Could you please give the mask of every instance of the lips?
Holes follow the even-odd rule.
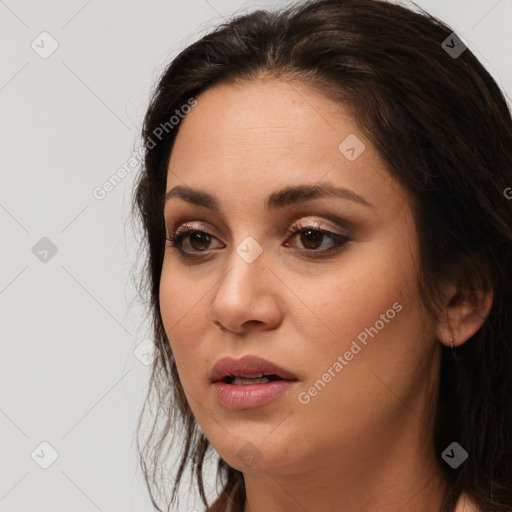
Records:
[[[230,383],[235,377],[248,378],[258,378],[262,376],[266,376],[273,380],[298,380],[296,376],[288,370],[284,369],[273,363],[256,356],[247,355],[239,359],[231,357],[225,357],[219,360],[214,366],[210,375],[210,379],[212,383],[222,381]]]

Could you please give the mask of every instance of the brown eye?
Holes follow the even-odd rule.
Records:
[[[297,250],[306,254],[319,257],[332,251],[339,250],[351,240],[346,236],[313,226],[301,227],[295,229],[293,228],[287,231],[290,236],[289,240],[295,238],[299,238],[300,245]],[[184,226],[171,235],[165,238],[171,243],[171,247],[177,251],[179,256],[185,259],[201,259],[209,254],[212,250],[211,243],[217,238],[207,232],[200,229],[195,229],[190,226]],[[330,246],[324,247],[324,241],[331,242]],[[284,245],[287,247],[293,246],[287,241]]]
[[[207,252],[210,247],[212,240],[216,238],[208,232],[198,229],[193,229],[189,227],[185,227],[165,238],[171,243],[171,247],[178,251],[178,254],[184,258],[189,257],[193,258],[194,257],[193,253]],[[188,244],[184,246],[184,241],[188,241]],[[189,252],[192,256],[187,256]]]
[[[302,243],[306,249],[317,249],[321,244],[321,243],[325,237],[325,233],[321,231],[315,230],[311,230],[307,229],[309,230],[304,230],[300,232],[301,237],[300,238]]]
[[[313,226],[294,226],[286,232],[293,238],[299,238],[300,245],[303,247],[302,251],[308,253],[320,255],[340,248],[351,240],[346,236]],[[326,239],[331,241],[331,247],[322,247],[322,245]],[[291,246],[287,242],[285,246]],[[299,252],[301,249],[299,246]]]
[[[207,249],[211,241],[211,235],[201,232],[197,232],[189,234],[189,240],[190,244],[194,250],[202,251]]]

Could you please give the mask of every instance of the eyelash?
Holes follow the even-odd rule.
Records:
[[[323,233],[336,244],[328,249],[299,249],[300,252],[310,255],[317,253],[325,254],[340,249],[347,244],[350,240],[347,236],[332,232],[318,227],[314,225],[295,225],[286,231],[287,235],[291,236],[310,231],[317,233]],[[200,259],[204,256],[195,255],[191,255],[190,251],[184,250],[181,245],[184,238],[192,234],[202,234],[210,237],[215,238],[212,234],[201,229],[189,227],[185,225],[166,238],[171,244],[171,248],[177,251],[179,256],[184,259]],[[203,251],[196,251],[196,253],[207,253],[208,249]]]

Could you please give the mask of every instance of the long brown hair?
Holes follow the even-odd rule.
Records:
[[[405,185],[415,203],[415,223],[420,240],[421,262],[420,288],[423,300],[434,321],[438,318],[440,299],[438,283],[464,271],[468,282],[479,283],[495,291],[493,307],[481,330],[455,350],[443,346],[433,435],[439,463],[449,485],[441,511],[452,512],[461,493],[465,492],[486,512],[510,511],[512,506],[512,178],[512,116],[500,88],[472,53],[453,40],[452,29],[426,12],[378,0],[312,0],[275,12],[259,11],[232,19],[182,51],[167,67],[156,86],[144,120],[142,136],[146,154],[133,196],[134,213],[142,222],[146,255],[139,291],[149,296],[157,355],[153,364],[147,403],[156,395],[157,407],[153,427],[143,447],[138,443],[142,468],[155,510],[162,511],[158,502],[166,488],[163,462],[170,456],[164,446],[174,446],[172,434],[183,433],[185,441],[177,467],[168,510],[174,502],[188,462],[205,506],[211,511],[242,511],[245,498],[243,475],[218,457],[217,478],[222,484],[222,492],[210,509],[204,491],[202,468],[211,445],[199,429],[186,400],[160,314],[159,289],[165,242],[163,206],[169,157],[179,127],[168,120],[203,91],[220,82],[249,81],[264,75],[307,83],[350,108],[360,127],[387,163],[394,177]],[[442,451],[455,440],[469,453],[469,458],[454,471],[441,458]],[[449,52],[449,48],[463,49],[459,56]],[[146,405],[139,420],[139,433]]]

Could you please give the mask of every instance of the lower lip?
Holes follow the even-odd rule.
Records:
[[[287,380],[279,380],[267,383],[243,385],[232,385],[222,381],[215,382],[213,385],[218,401],[225,407],[231,409],[248,409],[260,407],[272,401],[290,389],[297,381]]]

